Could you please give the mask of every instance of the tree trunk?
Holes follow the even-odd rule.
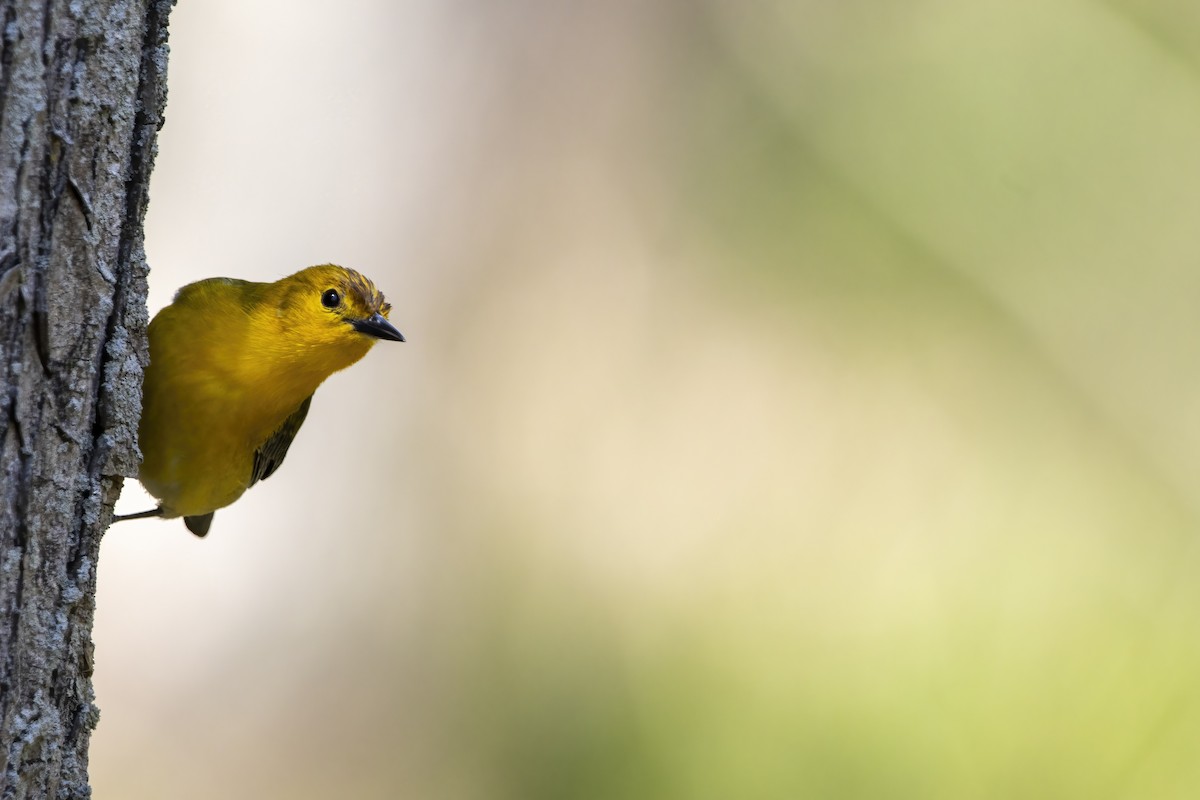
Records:
[[[92,701],[92,630],[99,543],[124,477],[137,474],[136,438],[142,368],[146,362],[146,270],[142,229],[150,173],[165,100],[166,36],[171,0],[0,0],[0,511],[0,798],[88,798],[87,747],[99,713]]]

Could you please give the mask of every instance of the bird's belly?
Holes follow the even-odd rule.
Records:
[[[172,436],[154,451],[146,450],[139,478],[149,492],[161,501],[167,516],[187,516],[202,515],[231,504],[246,490],[252,468],[252,454],[243,446],[234,446],[219,436],[192,435]]]
[[[202,387],[192,386],[183,392],[169,391],[158,382],[147,380],[139,435],[143,456],[138,478],[148,491],[161,502],[166,516],[201,516],[232,503],[246,490],[252,473],[254,448],[246,429],[246,422],[231,410],[240,407],[227,393],[214,391],[212,386]]]

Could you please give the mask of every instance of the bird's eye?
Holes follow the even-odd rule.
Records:
[[[321,300],[324,307],[331,309],[335,308],[340,304],[341,300],[339,292],[334,289],[327,289],[322,295]]]

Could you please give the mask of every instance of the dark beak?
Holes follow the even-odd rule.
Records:
[[[404,336],[385,318],[380,313],[375,313],[370,318],[359,320],[350,320],[349,322],[357,331],[366,335],[381,339],[402,342],[406,341]]]

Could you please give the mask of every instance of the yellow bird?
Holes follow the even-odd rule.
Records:
[[[313,266],[270,284],[218,277],[186,285],[154,318],[148,328],[150,363],[145,373],[139,437],[143,458],[138,479],[161,504],[151,511],[115,517],[120,520],[159,516],[169,518],[182,516],[188,529],[199,537],[207,534],[215,511],[232,503],[257,481],[269,477],[279,467],[308,412],[313,393],[328,376],[359,361],[377,340],[406,341],[387,318],[391,307],[370,280],[354,270],[334,265]]]

